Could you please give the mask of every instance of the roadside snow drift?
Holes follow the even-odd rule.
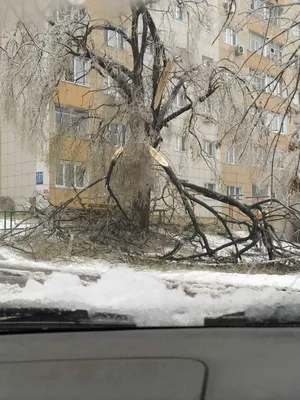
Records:
[[[172,326],[202,325],[205,316],[217,316],[250,308],[254,310],[269,310],[281,304],[294,304],[299,308],[300,299],[298,290],[299,284],[297,277],[293,276],[277,276],[277,284],[282,279],[285,285],[281,284],[278,290],[275,277],[267,284],[267,276],[252,276],[243,275],[193,272],[193,276],[188,279],[188,273],[182,274],[181,279],[175,274],[170,273],[168,277],[164,274],[154,276],[149,273],[135,271],[129,268],[117,267],[104,272],[99,280],[91,283],[84,282],[76,275],[68,273],[65,274],[54,272],[41,283],[32,278],[27,281],[26,286],[22,288],[17,285],[0,284],[0,300],[1,306],[12,306],[57,307],[70,309],[83,308],[91,312],[110,311],[132,315],[139,326]],[[169,286],[170,281],[176,282],[176,288]],[[192,295],[185,293],[189,287],[193,291]],[[221,280],[226,277],[224,286]],[[242,280],[244,276],[244,286]]]

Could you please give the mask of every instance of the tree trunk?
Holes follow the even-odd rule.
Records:
[[[140,229],[146,232],[150,231],[149,230],[150,210],[150,197],[151,193],[150,189],[148,189],[146,194],[139,192],[138,197],[134,202],[133,207],[134,220],[135,220]]]

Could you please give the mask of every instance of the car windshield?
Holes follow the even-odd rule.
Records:
[[[202,326],[206,318],[216,318],[234,312],[268,321],[271,311],[281,306],[292,320],[298,307],[300,240],[300,149],[299,23],[297,2],[283,9],[278,3],[201,0],[26,0],[0,1],[0,25],[1,35],[0,58],[0,309],[27,310],[22,317],[43,321],[50,319],[45,309],[83,311],[92,314],[127,316],[138,326]],[[71,315],[58,312],[60,321]],[[119,318],[109,317],[114,324]]]

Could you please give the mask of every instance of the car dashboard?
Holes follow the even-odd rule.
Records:
[[[300,328],[167,328],[165,329],[141,329],[109,331],[2,335],[0,342],[0,399],[46,399],[69,399],[138,400],[190,400],[203,399],[207,400],[234,399],[253,400],[300,399]]]

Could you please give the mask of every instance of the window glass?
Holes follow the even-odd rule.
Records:
[[[66,187],[70,187],[74,186],[75,183],[74,178],[74,164],[68,163],[69,164],[65,164],[65,185]]]
[[[64,175],[63,177],[64,173],[63,173],[64,171],[63,164],[58,164],[56,168],[56,185],[59,186],[63,186],[64,184]]]

